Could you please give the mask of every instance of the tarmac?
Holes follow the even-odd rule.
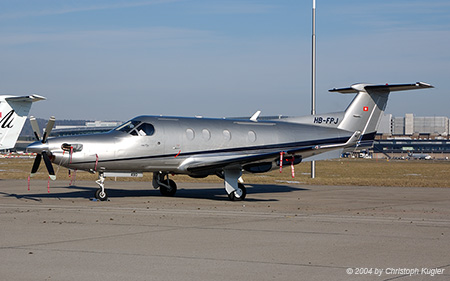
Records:
[[[105,182],[111,201],[100,202],[91,200],[97,187],[94,182],[78,182],[69,187],[69,181],[50,182],[50,193],[47,192],[47,181],[32,181],[29,192],[26,180],[0,180],[0,277],[4,280],[259,280],[450,280],[450,188],[420,188],[333,186],[307,186],[290,183],[282,183],[271,185],[247,185],[247,200],[238,202],[229,202],[222,184],[200,183],[178,183],[178,191],[175,197],[163,197],[146,182]]]

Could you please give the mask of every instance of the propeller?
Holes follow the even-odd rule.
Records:
[[[50,179],[55,180],[56,178],[54,170],[49,156],[50,152],[45,150],[49,148],[45,146],[41,146],[42,149],[37,153],[35,160],[32,167],[30,176],[32,176],[38,171],[42,158],[49,174]],[[48,143],[46,142],[52,130],[55,123],[55,116],[50,117],[49,121],[48,121],[44,132],[42,138],[41,138],[39,126],[35,117],[31,116],[30,121],[36,140],[42,144]]]

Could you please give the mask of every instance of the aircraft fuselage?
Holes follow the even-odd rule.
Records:
[[[46,150],[51,151],[54,163],[73,169],[97,171],[133,171],[148,172],[163,171],[172,173],[197,174],[186,169],[184,164],[208,159],[207,163],[225,161],[227,157],[234,158],[240,155],[244,157],[289,150],[297,147],[344,142],[351,136],[352,132],[331,128],[273,120],[269,121],[257,121],[228,119],[144,116],[140,116],[128,121],[136,123],[133,128],[123,128],[119,127],[109,132],[98,134],[50,138],[46,144],[37,143],[30,145],[29,150],[33,151],[33,146],[47,146]],[[142,124],[151,127],[149,132],[134,130]],[[214,169],[199,170],[199,174],[214,174]],[[274,157],[273,162],[278,158]]]

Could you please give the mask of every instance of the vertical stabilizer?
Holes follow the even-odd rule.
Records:
[[[329,90],[330,92],[351,93],[358,93],[344,113],[344,117],[338,126],[339,129],[350,131],[361,131],[361,141],[368,140],[373,140],[376,133],[381,116],[386,107],[389,95],[392,91],[399,91],[419,89],[430,88],[434,87],[428,83],[418,82],[413,84],[374,85],[368,84],[355,84],[348,88],[333,89]]]
[[[14,147],[17,140],[25,122],[31,107],[31,104],[36,101],[44,100],[46,98],[36,95],[32,95],[28,96],[23,96],[19,97],[13,96],[0,96],[0,149],[9,149]]]

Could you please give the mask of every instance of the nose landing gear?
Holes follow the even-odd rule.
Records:
[[[98,200],[102,201],[106,201],[108,198],[107,194],[104,187],[104,183],[105,179],[104,174],[100,172],[99,175],[99,179],[95,182],[99,185],[99,189],[95,192],[95,198]]]

